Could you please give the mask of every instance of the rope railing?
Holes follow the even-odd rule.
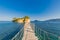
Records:
[[[42,29],[37,27],[33,24],[35,26],[32,26],[32,28],[35,32],[35,34],[38,38],[38,40],[60,40],[60,36],[59,38],[58,35],[48,32]]]
[[[22,39],[24,32],[24,28],[23,28],[10,40],[22,40]]]

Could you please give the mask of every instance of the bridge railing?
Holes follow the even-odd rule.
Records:
[[[60,40],[60,37],[55,34],[48,32],[43,29],[42,31],[42,29],[37,27],[33,24],[32,28],[35,32],[35,34],[38,38],[38,40]]]
[[[22,40],[22,39],[24,32],[24,28],[23,28],[10,40]]]

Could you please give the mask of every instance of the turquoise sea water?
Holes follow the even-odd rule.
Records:
[[[59,36],[60,38],[60,22],[34,22],[35,26],[35,30],[36,36],[40,39],[38,40],[42,39],[40,40],[60,40]],[[45,35],[45,39],[44,38]],[[40,30],[41,29],[43,30]],[[47,32],[44,32],[45,31]]]
[[[47,39],[49,37],[51,40],[58,40],[58,38],[60,36],[60,22],[33,22],[35,24],[35,27],[37,27],[37,29],[34,29],[37,30],[36,34],[38,38],[41,38],[39,40],[41,39],[44,40],[44,33],[46,37],[45,37],[46,40],[49,40],[49,39]],[[8,40],[11,39],[17,32],[20,31],[21,28],[24,26],[21,24],[10,22],[9,21],[2,21],[0,22],[0,40]],[[48,32],[48,37],[47,37],[47,34],[40,30],[38,28],[42,29],[43,30]],[[54,35],[49,34],[50,33],[57,35],[57,37],[54,36]],[[40,31],[41,31],[41,34]],[[40,36],[40,35],[42,35]],[[41,37],[42,36],[42,37]]]
[[[1,21],[0,24],[0,40],[8,40],[12,38],[19,30],[20,32],[20,29],[24,26],[21,24],[15,23],[7,21]]]
[[[56,35],[60,36],[60,22],[55,22],[57,23],[53,22],[41,22],[43,23],[38,22],[40,23],[35,23],[36,28],[37,27],[50,33],[56,34]]]

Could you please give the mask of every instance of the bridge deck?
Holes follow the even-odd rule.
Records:
[[[24,27],[24,35],[22,40],[38,40],[38,39],[35,35],[34,31],[31,26],[30,23],[26,23]]]

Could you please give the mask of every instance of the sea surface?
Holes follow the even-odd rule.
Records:
[[[50,33],[56,34],[56,35],[60,36],[60,22],[40,22],[38,23],[39,22],[35,23],[36,28],[37,27]]]
[[[14,35],[18,33],[17,32],[21,30],[23,26],[22,24],[12,22],[8,21],[0,21],[0,40],[8,40],[12,38],[14,36],[16,36]]]
[[[31,23],[35,24],[35,27],[39,28],[50,33],[56,34],[56,35],[60,36],[60,22],[57,22],[53,21],[55,22],[51,22],[41,21],[32,21]]]
[[[36,33],[36,36],[39,38],[39,40],[41,39],[44,40],[44,34],[46,37],[45,37],[45,40],[60,40],[60,22],[33,22],[35,24],[35,31],[36,31],[35,33]],[[41,29],[40,31],[39,29]],[[45,30],[45,33],[44,33]],[[41,31],[41,34],[40,34]],[[41,36],[38,35],[41,35]],[[47,36],[48,35],[48,36]],[[42,36],[42,37],[41,37]]]
[[[17,34],[17,32],[19,32],[23,27],[23,25],[21,24],[8,21],[0,21],[0,40],[8,40],[12,38],[13,36]],[[59,38],[60,34],[60,22],[33,22],[35,25],[35,27],[39,28],[50,33],[57,35]],[[55,40],[54,37],[53,39]],[[57,40],[57,38],[55,39]],[[35,30],[36,30],[36,29],[35,28]],[[39,31],[38,32],[39,34]],[[51,37],[51,36],[50,35],[50,37]],[[52,37],[53,37],[53,36],[52,35]]]

